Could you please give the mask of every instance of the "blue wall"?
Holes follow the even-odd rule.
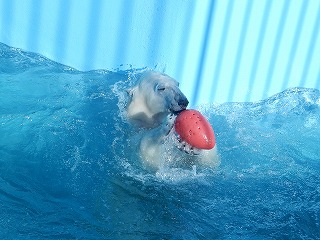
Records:
[[[154,67],[169,74],[181,82],[181,87],[193,104],[208,102],[241,101],[253,101],[265,98],[286,88],[299,86],[303,87],[320,88],[320,0],[157,0],[6,0],[0,0],[0,42],[26,50],[39,53],[49,58],[80,70],[103,69]]]

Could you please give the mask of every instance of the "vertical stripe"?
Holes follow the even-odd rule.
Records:
[[[316,86],[314,87],[320,90],[320,67],[319,69],[317,79]]]
[[[158,58],[160,47],[161,39],[163,32],[164,18],[166,11],[167,0],[163,0],[161,1],[154,1],[155,6],[154,7],[154,11],[152,23],[152,30],[150,34],[151,36],[150,43],[149,41],[147,60],[150,63],[158,63]]]
[[[265,81],[264,80],[264,85],[263,98],[266,98],[268,95],[268,91],[270,90],[270,86],[273,79],[274,67],[277,60],[278,53],[281,40],[283,31],[284,25],[286,21],[289,5],[290,1],[289,0],[285,0],[282,9],[281,13],[280,22],[277,30],[275,42],[274,41],[271,58],[269,62],[269,65]]]
[[[245,13],[244,14],[245,16],[242,23],[242,29],[237,50],[236,57],[233,70],[232,76],[232,80],[233,84],[230,85],[228,96],[228,101],[232,101],[234,99],[234,95],[236,83],[236,81],[240,79],[238,79],[238,75],[242,58],[243,53],[244,43],[247,33],[249,19],[250,19],[253,2],[249,0],[246,3]]]
[[[234,5],[232,0],[229,0],[228,2],[226,14],[224,19],[223,30],[220,41],[219,42],[219,49],[216,61],[213,80],[213,86],[211,91],[210,100],[213,101],[215,96],[217,87],[220,80],[220,76],[221,68],[224,56],[226,41],[228,33],[231,18],[233,10],[233,5]]]
[[[39,29],[41,18],[41,13],[43,12],[42,7],[42,5],[43,1],[33,0],[31,3],[31,11],[29,14],[29,26],[27,42],[27,46],[28,50],[33,51],[37,51],[38,49],[39,33]]]
[[[302,7],[300,10],[299,16],[295,30],[293,41],[290,51],[289,56],[288,62],[286,66],[285,73],[281,89],[285,89],[288,87],[289,79],[293,63],[294,60],[296,56],[296,52],[297,46],[301,36],[301,30],[304,23],[305,18],[306,14],[306,10],[309,2],[310,1],[306,0],[302,2]]]
[[[100,27],[99,23],[101,22],[100,17],[101,19],[102,0],[96,0],[90,2],[91,6],[90,5],[90,10],[89,23],[87,27],[86,40],[85,52],[85,56],[83,60],[83,68],[91,70],[95,67],[95,61],[97,50],[97,43],[99,35],[99,27]]]
[[[120,63],[124,64],[126,61],[127,54],[129,42],[128,41],[131,31],[130,32],[132,19],[133,11],[134,1],[128,0],[130,1],[125,1],[123,0],[122,3],[121,12],[118,14],[122,17],[120,17],[119,25],[117,37],[116,56],[115,55],[114,63]]]
[[[58,12],[59,12],[58,19],[56,26],[55,50],[55,57],[58,61],[63,62],[64,62],[65,52],[67,51],[66,48],[66,43],[69,36],[68,35],[69,19],[70,15],[71,1],[68,1],[60,0],[60,6]]]
[[[257,71],[259,64],[261,52],[261,48],[263,43],[266,30],[267,21],[269,17],[270,13],[271,3],[272,5],[272,0],[266,0],[266,3],[260,29],[258,40],[256,45],[254,58],[251,70],[248,87],[249,90],[247,95],[245,101],[249,101],[251,97],[250,92],[252,91],[254,82],[256,77]]]
[[[3,10],[1,11],[2,19],[2,25],[0,30],[2,33],[0,34],[4,34],[6,40],[10,43],[11,39],[12,25],[12,21],[14,5],[14,1],[12,0],[7,0],[3,1]]]
[[[185,15],[183,28],[182,33],[180,36],[180,41],[177,61],[176,68],[176,73],[177,79],[180,83],[182,80],[182,73],[184,70],[185,66],[185,62],[187,50],[187,48],[190,36],[190,27],[192,24],[192,20],[194,16],[195,2],[196,1],[192,1],[188,2],[187,7],[188,7]]]
[[[206,56],[208,45],[210,33],[212,29],[213,17],[215,2],[214,0],[211,0],[210,6],[208,10],[207,16],[207,20],[205,34],[203,39],[202,48],[200,59],[198,63],[198,67],[197,76],[195,80],[196,82],[192,95],[191,102],[191,104],[196,104],[200,86],[202,83],[202,75],[203,71],[204,63]]]
[[[299,86],[304,87],[306,83],[306,79],[308,70],[309,70],[310,62],[312,58],[313,51],[317,40],[318,40],[320,28],[320,5],[319,3],[318,9],[318,13],[313,26],[313,30],[309,45],[306,58],[303,67],[303,71],[299,85]],[[319,53],[315,53],[318,55],[319,57]],[[320,66],[319,67],[320,69]]]

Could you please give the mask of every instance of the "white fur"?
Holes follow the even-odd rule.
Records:
[[[218,165],[220,161],[218,156],[216,147],[210,150],[197,150],[198,155],[192,155],[178,149],[178,144],[173,127],[175,117],[174,113],[185,109],[188,104],[188,100],[180,90],[177,81],[167,75],[158,72],[148,71],[141,76],[136,86],[128,90],[131,98],[126,109],[128,120],[136,125],[147,129],[141,139],[140,146],[140,153],[144,167],[150,170],[157,170],[166,167],[182,167],[198,165],[203,166],[214,167]]]
[[[187,99],[180,90],[177,81],[167,75],[158,72],[148,71],[141,76],[136,86],[128,90],[131,99],[127,107],[127,116],[130,121],[139,127],[152,128],[160,125],[164,118],[171,112],[180,111],[186,108],[188,103]]]

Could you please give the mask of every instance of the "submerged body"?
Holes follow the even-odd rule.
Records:
[[[145,168],[155,171],[171,167],[192,168],[195,166],[200,167],[208,167],[212,168],[217,166],[221,163],[219,158],[216,145],[210,149],[197,149],[181,139],[177,134],[174,127],[174,122],[177,116],[171,113],[160,126],[146,132],[142,138],[140,145],[140,153],[143,160],[143,164]]]

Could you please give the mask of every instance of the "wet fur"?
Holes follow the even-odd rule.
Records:
[[[159,126],[167,115],[172,112],[184,110],[188,104],[188,100],[179,88],[179,85],[177,81],[167,75],[158,72],[148,71],[141,76],[136,86],[127,90],[130,97],[130,100],[127,107],[127,116],[129,121],[138,127],[149,128],[153,128]]]
[[[147,169],[156,171],[161,168],[168,167],[190,167],[195,164],[212,167],[216,166],[220,163],[217,153],[216,147],[211,150],[192,149],[192,147],[180,142],[176,137],[175,132],[173,128],[174,122],[177,112],[184,110],[188,104],[188,100],[179,88],[178,82],[167,75],[158,72],[148,71],[143,74],[135,86],[127,91],[130,97],[130,100],[127,107],[127,114],[128,120],[136,126],[146,129],[143,133],[139,147],[141,157],[143,161],[143,166]]]

